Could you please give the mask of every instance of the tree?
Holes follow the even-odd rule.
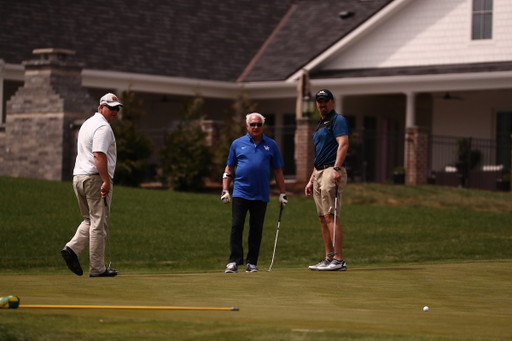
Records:
[[[185,105],[180,114],[181,120],[171,132],[167,135],[166,144],[160,151],[160,155],[163,178],[163,182],[170,185],[174,190],[185,191],[196,191],[202,189],[204,185],[203,177],[209,176],[211,166],[212,154],[210,149],[206,143],[206,134],[202,129],[200,122],[203,118],[202,111],[204,101],[201,97],[197,97]]]
[[[137,100],[134,93],[129,90],[122,93],[121,101],[124,105],[120,113],[120,117],[112,123],[112,128],[116,137],[117,151],[117,158],[116,169],[114,179],[114,184],[136,187],[145,180],[149,172],[149,167],[146,160],[152,151],[152,141],[145,135],[137,132],[136,127],[140,120],[144,114],[141,101]]]
[[[226,113],[224,121],[224,128],[221,135],[221,140],[219,146],[215,150],[214,159],[217,173],[222,174],[224,171],[230,148],[233,141],[238,138],[246,134],[247,130],[245,125],[246,121],[246,115],[257,110],[257,104],[250,100],[247,93],[244,92],[238,95],[236,100],[232,106],[232,111],[227,113]]]

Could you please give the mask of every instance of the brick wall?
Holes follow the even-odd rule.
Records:
[[[315,156],[313,140],[313,134],[318,122],[316,119],[306,118],[297,118],[296,124],[295,141],[295,152],[296,174],[296,182],[299,184],[304,184],[308,182],[314,167],[314,158]]]
[[[203,131],[207,134],[206,139],[206,144],[211,147],[217,146],[220,143],[222,131],[224,124],[222,121],[210,120],[202,120],[201,124]]]
[[[0,175],[5,175],[5,173],[4,169],[6,165],[5,162],[5,150],[6,152],[5,143],[5,126],[4,124],[0,124]]]
[[[406,184],[415,185],[422,185],[427,184],[428,168],[428,154],[429,150],[428,137],[428,130],[421,128],[408,128],[406,132],[405,140],[405,158],[406,178],[405,180]]]

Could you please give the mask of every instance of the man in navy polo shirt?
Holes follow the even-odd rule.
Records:
[[[232,201],[228,190],[230,183],[234,179],[232,215],[232,227],[230,237],[230,247],[231,253],[225,273],[238,273],[237,265],[243,265],[243,251],[242,240],[245,220],[248,210],[250,215],[248,245],[248,252],[246,260],[246,272],[258,272],[257,265],[267,204],[269,200],[270,184],[270,169],[273,169],[280,192],[279,203],[283,209],[287,203],[287,197],[285,193],[285,184],[282,169],[284,164],[276,142],[263,134],[264,116],[258,113],[251,113],[246,116],[246,126],[248,133],[244,136],[235,140],[231,146],[223,179],[223,191],[220,199],[226,204]]]
[[[313,194],[321,226],[326,255],[318,264],[308,267],[312,270],[327,271],[339,270],[343,271],[347,269],[342,253],[343,236],[339,218],[342,194],[347,182],[347,175],[344,162],[348,148],[349,126],[347,121],[343,116],[336,113],[334,109],[335,103],[332,93],[326,89],[322,89],[316,95],[316,104],[322,118],[319,123],[313,136],[313,140],[315,147],[314,169],[309,181],[305,188],[306,196]],[[338,204],[336,208],[336,222],[334,218],[336,187],[337,189]],[[334,228],[336,229],[335,238],[335,244],[333,249],[333,236]]]

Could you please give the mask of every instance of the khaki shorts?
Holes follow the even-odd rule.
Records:
[[[317,170],[314,175],[313,191],[313,195],[316,205],[318,214],[320,217],[325,216],[330,214],[334,215],[335,197],[335,189],[336,187],[332,177],[333,167],[322,170]],[[346,170],[343,166],[341,169],[342,176],[338,186],[337,209],[336,215],[339,217],[342,199],[342,194],[347,182],[347,175]]]

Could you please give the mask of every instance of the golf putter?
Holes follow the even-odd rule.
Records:
[[[109,225],[107,225],[107,237],[109,252],[109,264],[107,270],[110,270],[111,268],[111,250],[109,234]],[[106,208],[107,206],[107,201],[106,197],[102,199],[104,199],[104,204]]]
[[[283,206],[281,203],[280,208],[280,210],[278,222],[276,234],[274,246],[273,254],[271,263],[267,272],[270,272],[274,261],[274,259],[276,248],[278,237],[280,224],[282,212],[283,210]]]
[[[328,256],[332,258],[333,256],[337,254],[337,251],[335,249],[335,243],[336,225],[337,206],[337,205],[338,185],[336,183],[335,188],[335,204],[333,228],[333,252],[329,253]]]

